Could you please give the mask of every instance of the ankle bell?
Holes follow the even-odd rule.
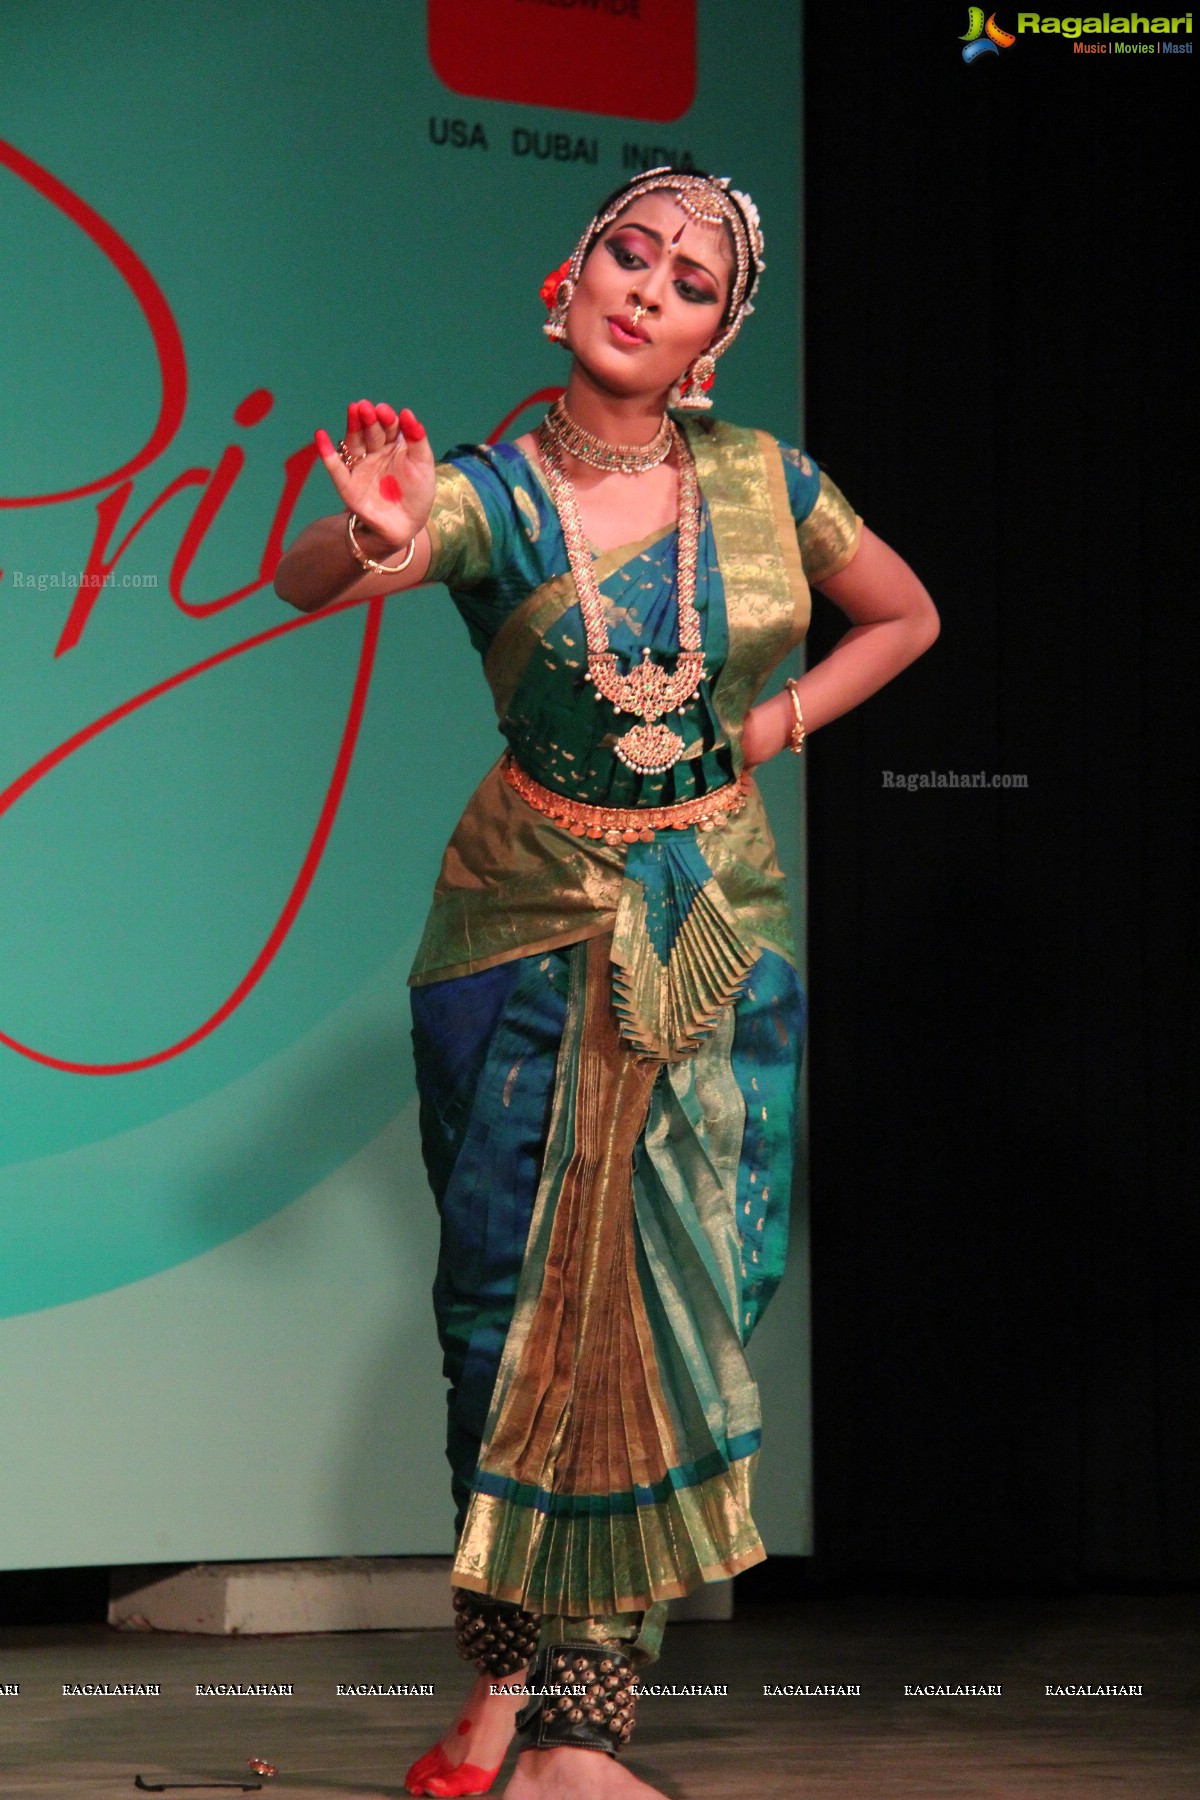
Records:
[[[516,1727],[523,1748],[549,1749],[559,1747],[588,1748],[615,1756],[632,1735],[636,1700],[636,1682],[632,1660],[623,1652],[588,1642],[546,1644],[538,1653],[526,1682],[529,1689],[548,1690],[535,1693],[517,1716]]]
[[[541,1622],[540,1615],[528,1611],[513,1603],[494,1600],[457,1587],[453,1592],[453,1604],[456,1616],[456,1641],[459,1655],[482,1671],[498,1679],[512,1675],[529,1664],[537,1649]]]

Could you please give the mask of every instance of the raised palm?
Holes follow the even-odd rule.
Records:
[[[344,443],[349,465],[323,429],[314,434],[318,452],[344,506],[390,542],[398,546],[409,543],[424,527],[432,510],[436,482],[435,461],[427,435],[409,408],[398,413],[388,405],[362,401],[349,405]]]

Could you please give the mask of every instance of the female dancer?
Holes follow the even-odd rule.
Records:
[[[412,1794],[486,1793],[516,1723],[522,1747],[506,1794],[576,1800],[657,1793],[612,1759],[631,1732],[638,1671],[657,1656],[668,1600],[763,1559],[749,1504],[760,1436],[757,1392],[743,1350],[781,1276],[786,1245],[794,1116],[805,1020],[781,874],[751,769],[867,698],[933,643],[938,615],[920,582],[800,451],[705,416],[715,365],[747,317],[763,257],[757,209],[723,180],[667,168],[636,178],[604,205],[546,291],[549,333],[573,355],[566,393],[536,432],[493,447],[461,447],[438,465],[412,412],[356,402],[340,446],[318,431],[318,449],[345,510],[306,527],[278,566],[276,591],[297,608],[444,581],[482,655],[508,749],[474,794],[447,850],[411,981],[424,1153],[443,1226],[434,1300],[449,1386],[449,1451],[457,1509],[453,1590],[460,1650],[481,1672],[455,1726],[407,1774]],[[808,626],[811,583],[853,621],[833,653],[770,701],[752,702]]]

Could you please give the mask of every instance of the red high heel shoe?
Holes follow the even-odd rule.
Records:
[[[405,1786],[411,1795],[446,1796],[481,1795],[488,1793],[503,1764],[489,1771],[479,1766],[465,1762],[456,1766],[450,1763],[440,1743],[414,1761],[405,1777]]]

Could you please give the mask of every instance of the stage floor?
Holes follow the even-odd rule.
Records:
[[[1193,1596],[990,1600],[820,1599],[785,1608],[747,1610],[731,1624],[675,1624],[647,1681],[729,1686],[728,1697],[644,1698],[627,1765],[676,1800],[744,1800],[752,1794],[801,1800],[1058,1800],[1194,1800],[1200,1792],[1200,1608]],[[0,1687],[20,1687],[0,1700],[0,1788],[6,1800],[102,1800],[134,1794],[134,1780],[250,1780],[247,1758],[262,1757],[280,1771],[263,1789],[318,1800],[379,1795],[398,1800],[408,1763],[436,1737],[468,1683],[449,1631],[241,1639],[116,1633],[97,1627],[0,1631]],[[339,1697],[337,1684],[435,1684],[433,1698]],[[64,1697],[64,1683],[157,1684],[159,1697]],[[197,1697],[196,1685],[293,1685],[291,1697]],[[763,1686],[859,1687],[857,1696],[763,1696]],[[906,1695],[905,1687],[1001,1687],[999,1696]],[[1141,1695],[1047,1695],[1046,1686],[1141,1687]]]

